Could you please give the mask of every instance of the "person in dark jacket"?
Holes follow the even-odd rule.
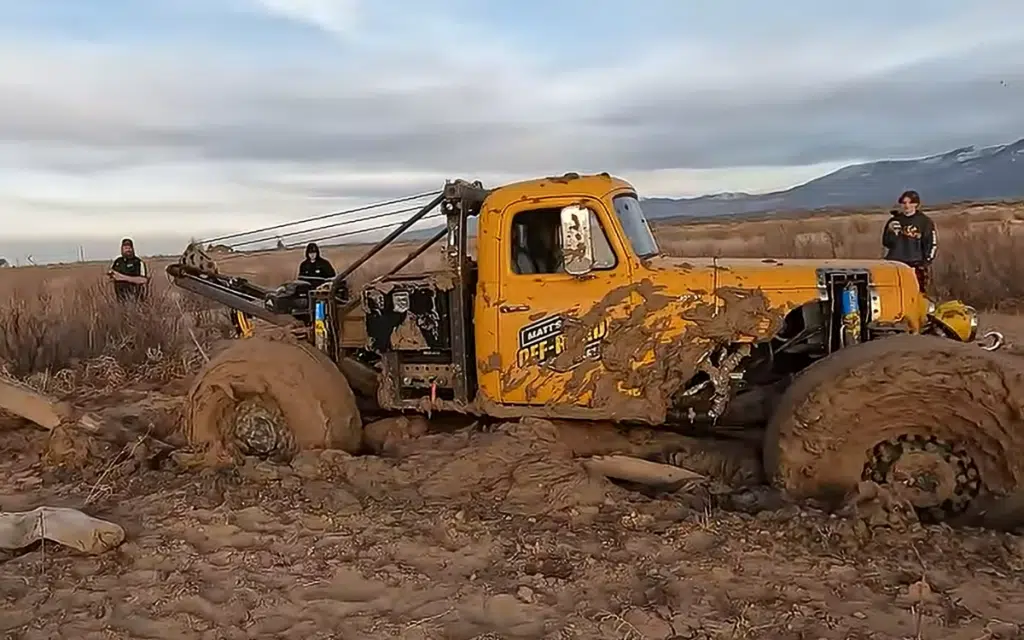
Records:
[[[922,292],[926,291],[930,282],[931,266],[937,252],[937,237],[933,220],[920,210],[920,196],[916,191],[907,190],[899,198],[899,209],[890,210],[891,217],[883,230],[882,243],[886,250],[885,259],[901,262],[914,268]]]
[[[330,262],[321,256],[319,248],[316,243],[309,243],[306,248],[306,257],[300,264],[298,274],[298,279],[306,281],[310,283],[314,286],[318,286],[328,280],[334,278],[336,274],[334,269]]]
[[[135,254],[133,241],[129,238],[124,238],[121,243],[121,255],[115,259],[107,273],[108,277],[113,281],[116,298],[119,302],[138,301],[145,299],[148,289],[150,278],[145,262]]]

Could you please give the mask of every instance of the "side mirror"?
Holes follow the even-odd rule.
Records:
[[[587,274],[592,270],[594,262],[593,247],[590,225],[590,211],[586,208],[574,205],[563,208],[560,213],[562,249],[564,269],[567,273],[575,276]]]

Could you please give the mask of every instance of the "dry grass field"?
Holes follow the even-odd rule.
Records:
[[[537,452],[558,450],[543,421],[422,437],[397,460],[326,452],[301,456],[289,466],[255,462],[237,470],[193,472],[147,454],[146,438],[118,446],[77,440],[65,433],[44,433],[0,413],[0,511],[23,510],[42,504],[72,506],[125,526],[129,540],[113,553],[87,558],[51,545],[0,553],[0,634],[11,639],[94,638],[387,638],[481,640],[487,638],[750,639],[858,638],[983,639],[1024,638],[1024,537],[1007,533],[928,526],[862,505],[843,518],[809,507],[758,502],[756,493],[727,499],[715,483],[669,496],[646,497],[589,477],[566,455],[557,472],[545,466]],[[81,407],[145,426],[148,435],[172,440],[183,393],[206,352],[228,334],[227,314],[173,290],[162,275],[166,260],[150,259],[154,292],[144,305],[126,310],[113,303],[104,263],[0,269],[0,363],[9,375]],[[1016,313],[1024,304],[1024,203],[949,206],[932,212],[938,225],[939,253],[934,278],[935,294],[973,303],[1012,338],[1024,339]],[[664,252],[681,256],[879,258],[884,213],[845,212],[659,224],[654,227]],[[293,277],[301,252],[268,252],[222,255],[222,269],[271,286]],[[357,273],[362,283],[405,255],[410,247],[393,246]],[[364,248],[328,247],[324,255],[341,268]],[[437,263],[435,252],[411,264],[410,271]]]

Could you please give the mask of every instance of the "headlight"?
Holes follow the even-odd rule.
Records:
[[[927,309],[926,313],[930,316],[934,314],[936,310],[936,304],[932,301],[928,300]]]
[[[977,337],[979,321],[977,312],[975,308],[971,306],[965,306],[965,310],[969,317],[970,332],[968,342],[973,342]]]

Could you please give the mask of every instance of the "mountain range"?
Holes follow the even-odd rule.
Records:
[[[848,207],[879,207],[892,205],[903,190],[912,189],[920,191],[924,205],[965,201],[986,201],[1024,198],[1024,138],[1013,143],[979,148],[970,146],[923,158],[900,160],[884,160],[852,165],[786,190],[764,194],[726,193],[690,198],[649,198],[642,201],[646,217],[653,220],[697,216],[711,216]]]

